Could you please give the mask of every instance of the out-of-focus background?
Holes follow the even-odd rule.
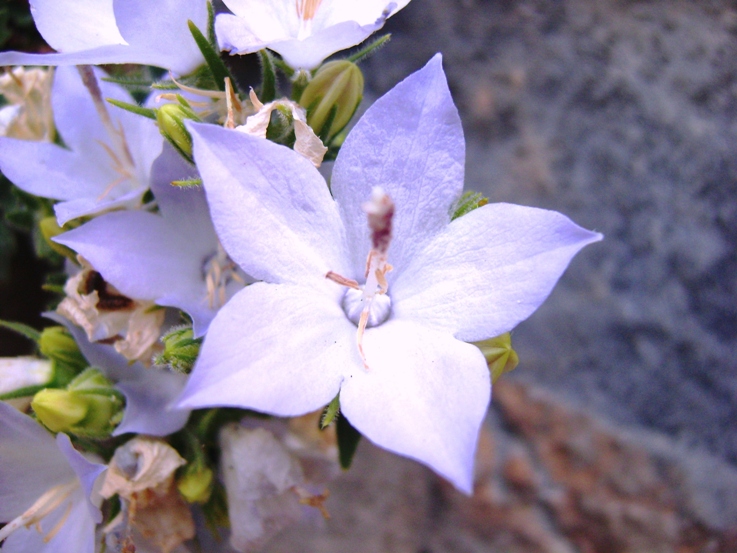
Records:
[[[737,551],[737,123],[737,4],[727,0],[414,0],[385,25],[393,41],[363,65],[367,80],[367,101],[373,100],[440,51],[467,137],[466,185],[495,200],[560,210],[582,226],[602,232],[606,240],[580,252],[545,305],[512,334],[521,365],[495,385],[489,419],[480,439],[475,496],[467,499],[420,465],[362,443],[353,468],[331,487],[330,522],[289,530],[266,549],[271,552],[514,553],[725,553]],[[31,279],[27,258],[16,257],[8,274],[26,286]],[[7,299],[22,297],[4,281],[0,289],[2,318],[9,318]]]

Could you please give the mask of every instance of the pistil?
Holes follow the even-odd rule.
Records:
[[[356,281],[342,276],[332,271],[326,273],[326,278],[346,287],[362,291],[361,300],[363,307],[357,326],[357,342],[359,353],[363,361],[364,367],[368,370],[368,365],[362,343],[364,334],[370,318],[372,306],[377,295],[385,295],[388,291],[388,283],[385,275],[393,269],[387,261],[387,254],[392,236],[392,222],[395,208],[392,200],[380,187],[374,187],[370,200],[361,206],[368,217],[368,222],[371,233],[371,249],[368,255],[365,272],[365,283],[362,289]]]

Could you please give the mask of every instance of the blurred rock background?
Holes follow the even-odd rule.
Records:
[[[545,305],[512,334],[521,366],[496,385],[488,423],[479,442],[476,495],[467,499],[418,464],[362,443],[354,467],[332,487],[328,507],[334,517],[325,524],[289,530],[268,547],[269,552],[516,553],[729,553],[737,551],[737,185],[737,3],[725,0],[414,0],[384,27],[394,35],[388,46],[364,64],[370,102],[440,51],[467,135],[467,187],[483,192],[491,199],[559,210],[581,225],[602,232],[606,239],[578,255]],[[13,278],[25,281],[26,259],[13,268]]]

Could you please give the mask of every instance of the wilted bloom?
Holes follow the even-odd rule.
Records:
[[[91,262],[101,275],[124,295],[158,305],[176,307],[185,311],[193,318],[196,338],[204,334],[216,312],[245,283],[245,276],[227,256],[219,243],[212,224],[202,188],[177,188],[168,183],[175,179],[190,176],[193,170],[168,146],[153,167],[152,188],[159,206],[159,214],[142,211],[123,211],[105,214],[78,228],[57,237],[56,241],[74,250]]]
[[[127,442],[116,450],[100,492],[103,498],[109,498],[117,494],[123,502],[123,507],[117,518],[107,526],[106,532],[120,528],[122,534],[129,534],[132,529],[144,540],[154,545],[157,551],[169,553],[185,541],[195,536],[194,522],[189,507],[179,493],[174,482],[174,472],[186,462],[171,446],[160,440],[138,436]],[[138,545],[136,537],[132,541]]]
[[[258,99],[255,93],[251,89],[250,98],[256,113],[248,117],[245,124],[237,127],[236,130],[262,138],[266,138],[272,112],[284,110],[291,121],[295,137],[294,150],[312,162],[318,168],[321,164],[327,149],[319,138],[308,124],[305,110],[298,104],[287,99],[275,100],[264,105]]]
[[[360,43],[383,26],[385,20],[408,4],[408,0],[279,0],[223,0],[233,14],[219,14],[216,19],[216,31],[221,49],[237,54],[251,53],[266,48],[277,51],[292,68],[313,69],[332,54]]]
[[[57,553],[61,551],[72,551],[80,553],[95,553],[95,526],[103,520],[99,507],[102,500],[96,488],[96,480],[107,467],[89,461],[76,451],[65,434],[58,434],[56,438],[31,418],[0,401],[0,514],[0,520],[7,523],[0,531],[0,541],[5,540],[2,547],[3,553]]]
[[[19,52],[0,52],[0,65],[64,65],[132,63],[162,67],[180,74],[187,74],[205,61],[187,29],[187,20],[192,20],[201,30],[207,26],[207,9],[205,0],[182,0],[155,2],[148,0],[115,0],[84,2],[77,0],[31,0],[31,11],[38,30],[49,45],[59,52],[50,54],[31,54]]]
[[[477,435],[490,399],[490,377],[483,354],[467,341],[479,341],[507,332],[541,305],[575,253],[602,236],[579,227],[557,212],[505,204],[488,204],[452,221],[450,212],[463,187],[464,141],[459,117],[451,98],[438,55],[428,65],[399,84],[368,110],[345,141],[334,167],[330,190],[311,163],[285,147],[211,125],[191,125],[195,158],[204,182],[215,227],[228,254],[258,282],[237,293],[214,319],[179,405],[190,407],[237,406],[281,416],[299,415],[319,409],[339,394],[342,412],[356,429],[380,446],[422,461],[469,493]]]
[[[115,349],[130,361],[140,361],[146,364],[150,362],[158,343],[164,318],[164,311],[158,308],[150,301],[135,300],[122,294],[102,277],[86,260],[79,257],[83,269],[68,280],[64,288],[66,295],[57,308],[59,314],[85,330],[88,340],[92,342],[106,341],[114,343]]]
[[[148,187],[151,165],[161,152],[163,140],[154,122],[148,119],[105,104],[104,98],[112,98],[127,102],[134,101],[121,86],[99,81],[100,97],[94,98],[74,67],[62,67],[55,70],[52,97],[53,111],[57,129],[66,147],[51,143],[0,137],[0,170],[19,188],[34,195],[60,200],[54,207],[60,226],[72,219],[114,208],[138,206]],[[103,74],[90,70],[86,73],[91,81]]]
[[[0,109],[0,136],[7,136],[20,139],[52,141],[55,133],[51,102],[51,89],[53,72],[37,68],[28,70],[22,67],[17,67],[0,76],[0,94],[5,97],[8,104]]]

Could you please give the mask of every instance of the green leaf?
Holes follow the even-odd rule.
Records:
[[[336,430],[339,453],[339,459],[341,467],[346,470],[350,467],[359,442],[361,438],[361,434],[355,429],[345,417],[339,417],[337,420]]]
[[[138,115],[140,115],[152,119],[156,120],[156,111],[153,109],[147,108],[134,104],[124,102],[110,98],[106,98],[107,102],[115,106]]]
[[[204,57],[219,90],[225,91],[225,78],[230,78],[231,83],[235,83],[227,67],[220,57],[217,51],[208,40],[190,19],[188,25],[191,33]]]
[[[40,332],[29,326],[22,323],[12,322],[8,321],[0,320],[0,326],[17,333],[37,343],[41,336]]]
[[[208,40],[214,49],[218,48],[216,35],[215,28],[215,10],[212,1],[208,1],[207,4],[208,15],[207,32],[207,36]]]
[[[273,56],[265,49],[258,52],[261,65],[262,77],[262,85],[261,85],[259,98],[261,102],[265,104],[274,100],[277,94],[276,81],[276,70],[274,65]]]
[[[391,34],[387,34],[378,38],[357,52],[348,57],[347,59],[352,62],[357,63],[366,59],[371,56],[387,44],[391,38]]]

